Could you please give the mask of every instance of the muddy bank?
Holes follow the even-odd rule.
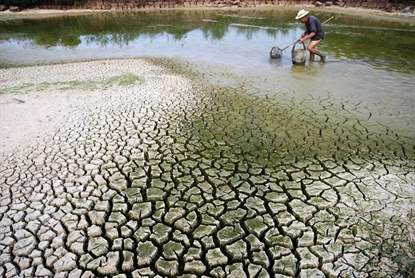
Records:
[[[395,21],[415,24],[415,15],[410,13],[394,12],[388,12],[377,9],[369,9],[349,7],[345,8],[337,7],[338,6],[322,7],[319,8],[312,5],[299,5],[297,6],[277,6],[273,7],[267,6],[261,6],[253,8],[244,8],[244,10],[268,10],[272,9],[285,10],[291,10],[295,12],[301,9],[305,8],[311,11],[326,11],[330,13],[344,14],[349,15],[354,15],[373,19]],[[16,13],[10,11],[0,12],[0,20],[7,20],[31,18],[41,18],[61,16],[73,16],[85,14],[103,13],[126,12],[122,10],[92,10],[84,9],[62,10],[31,9],[30,9],[26,9]],[[242,9],[242,8],[223,8],[189,7],[185,7],[181,8],[173,8],[167,10],[199,10],[203,9],[238,10]],[[148,11],[148,9],[135,9],[137,10]]]

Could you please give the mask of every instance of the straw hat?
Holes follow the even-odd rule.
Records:
[[[310,12],[308,11],[307,11],[303,9],[304,10],[300,10],[295,18],[296,19],[300,19],[305,16]]]

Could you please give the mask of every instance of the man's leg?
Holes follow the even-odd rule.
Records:
[[[310,41],[310,42],[307,48],[309,50],[310,54],[310,61],[314,61],[315,54],[321,57],[321,61],[324,62],[325,62],[326,57],[327,56],[317,50],[317,48],[316,48],[318,44],[321,40],[316,40],[318,41]]]

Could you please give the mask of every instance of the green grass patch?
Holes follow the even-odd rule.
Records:
[[[104,81],[91,80],[83,81],[75,80],[64,82],[45,82],[37,84],[31,83],[26,83],[18,86],[1,88],[0,90],[0,94],[11,94],[36,92],[40,92],[53,89],[54,90],[68,91],[69,90],[80,90],[89,91],[106,89],[110,88],[114,86],[130,86],[144,83],[145,79],[144,78],[131,73],[126,73],[119,75],[113,76],[103,80]]]
[[[127,86],[132,85],[139,84],[144,82],[144,78],[141,77],[133,74],[131,73],[127,73],[125,74],[112,77],[105,81],[105,83],[109,84],[113,84],[115,83],[121,86]]]

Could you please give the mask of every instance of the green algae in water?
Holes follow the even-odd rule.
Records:
[[[414,155],[410,151],[413,146],[413,140],[403,136],[399,137],[385,126],[380,125],[377,121],[357,115],[349,114],[350,119],[345,120],[344,112],[341,106],[336,109],[335,105],[327,109],[322,108],[318,101],[299,103],[284,99],[272,99],[259,97],[248,94],[244,91],[224,86],[212,86],[204,82],[202,92],[195,92],[198,96],[200,103],[205,103],[193,115],[191,122],[187,121],[185,131],[192,140],[198,142],[194,147],[193,151],[199,155],[208,159],[218,159],[226,155],[230,160],[251,163],[258,163],[263,166],[281,165],[282,161],[293,162],[312,160],[318,157],[330,158],[340,162],[345,162],[351,159],[376,160],[382,159],[387,160],[408,159]],[[177,62],[166,59],[150,59],[154,63],[159,64],[198,82],[202,82],[195,74],[180,66]]]

